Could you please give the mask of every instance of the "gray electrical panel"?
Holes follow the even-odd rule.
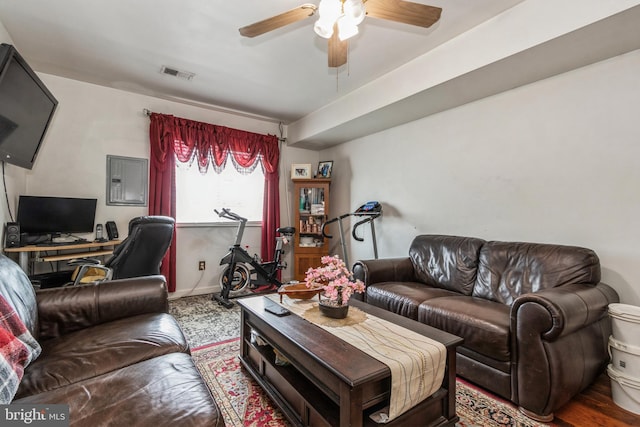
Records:
[[[107,178],[106,205],[143,206],[147,206],[148,178],[148,159],[126,157],[107,155]]]

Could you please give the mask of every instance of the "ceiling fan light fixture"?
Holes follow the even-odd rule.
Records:
[[[314,25],[314,30],[317,35],[324,38],[329,39],[333,34],[333,22],[335,21],[330,21],[319,18]]]
[[[359,25],[364,19],[366,15],[365,7],[362,0],[345,0],[343,4],[343,8],[344,14],[349,20],[353,22],[353,25]]]
[[[318,7],[319,20],[325,20],[335,22],[342,13],[342,4],[340,0],[320,0]]]
[[[346,40],[358,34],[358,26],[350,19],[345,15],[338,19],[337,23],[338,27],[338,36],[341,41]]]
[[[314,26],[314,32],[321,37],[328,39],[333,35],[333,28],[335,23],[342,14],[342,5],[341,0],[320,0],[318,7],[318,13],[319,17]]]
[[[318,7],[310,3],[306,3],[282,13],[238,29],[243,37],[254,37],[296,22],[301,21],[316,14],[318,19],[314,24],[314,31],[318,36],[328,39],[328,64],[330,68],[337,68],[347,63],[348,44],[347,39],[359,33],[358,25],[362,22],[367,15],[374,18],[387,20],[421,27],[428,28],[440,19],[442,8],[423,4],[408,0],[318,0]]]

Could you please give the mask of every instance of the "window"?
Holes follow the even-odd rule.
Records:
[[[213,209],[227,208],[251,221],[262,221],[264,182],[264,174],[261,167],[256,167],[254,171],[247,175],[241,174],[230,164],[219,174],[210,169],[206,174],[201,174],[195,165],[189,168],[187,164],[177,162],[176,167],[176,220],[180,223],[207,223],[220,221]]]

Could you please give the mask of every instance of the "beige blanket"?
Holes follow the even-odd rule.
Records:
[[[294,313],[314,323],[387,365],[391,371],[391,390],[389,407],[371,416],[374,421],[381,423],[390,421],[430,396],[441,387],[444,375],[446,360],[446,347],[441,343],[392,323],[367,314],[354,307],[350,307],[348,319],[340,320],[324,318],[318,314],[317,301],[292,300],[285,296],[281,304]],[[270,296],[273,301],[279,303],[279,296]]]

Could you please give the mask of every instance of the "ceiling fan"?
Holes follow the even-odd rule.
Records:
[[[348,39],[358,33],[358,25],[364,20],[365,16],[394,21],[427,28],[439,20],[442,9],[440,8],[403,0],[320,0],[318,6],[307,3],[285,12],[238,29],[241,35],[247,37],[254,37],[299,21],[318,13],[319,17],[314,26],[314,31],[320,36],[328,39],[328,67],[338,67],[347,63]]]

